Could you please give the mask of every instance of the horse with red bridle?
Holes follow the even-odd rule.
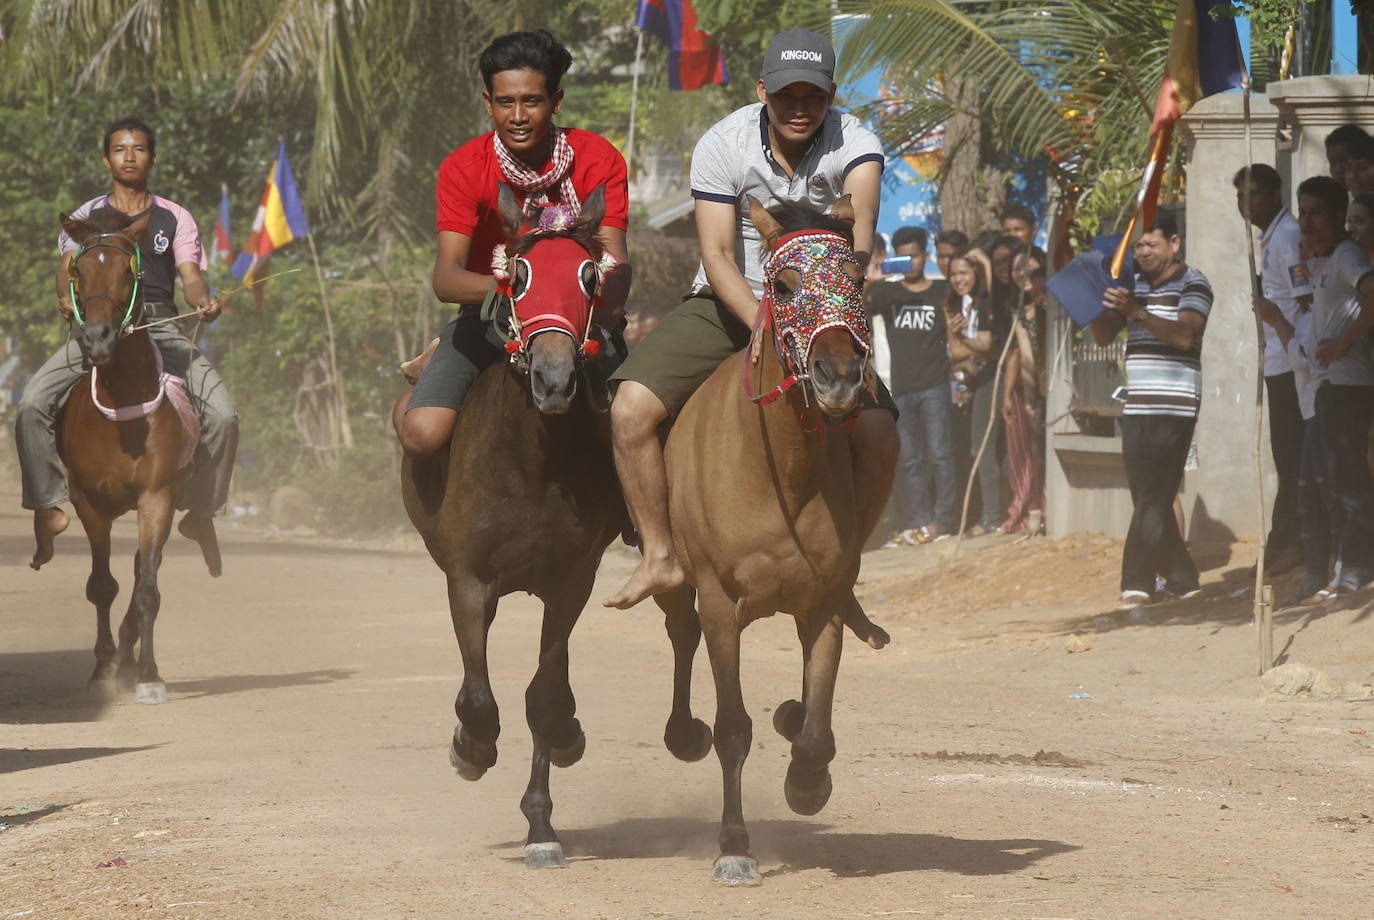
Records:
[[[140,241],[149,223],[149,214],[133,219],[113,209],[101,208],[84,220],[61,219],[61,226],[79,246],[67,268],[76,339],[92,369],[74,387],[59,418],[58,452],[68,472],[70,497],[91,544],[92,566],[85,593],[97,610],[96,666],[89,683],[100,693],[134,689],[137,702],[164,703],[167,694],[154,657],[154,625],[162,603],[157,578],[180,490],[189,472],[200,428],[181,379],[163,371],[161,355],[145,330],[137,328],[142,318]],[[120,587],[109,569],[112,521],[135,508],[138,513],[138,548],[134,559],[135,583],[116,647],[110,628],[110,610]],[[212,575],[220,575],[218,548],[212,524],[200,543]]]
[[[500,597],[519,590],[538,596],[544,605],[539,661],[525,696],[526,716],[533,740],[531,776],[520,806],[529,824],[525,859],[530,867],[567,865],[551,822],[550,763],[566,767],[580,760],[586,746],[568,676],[568,638],[586,603],[604,549],[626,524],[626,514],[609,447],[604,378],[591,367],[603,341],[592,319],[600,282],[613,264],[595,235],[605,211],[603,190],[597,189],[575,215],[557,207],[543,210],[535,224],[527,220],[510,189],[502,183],[498,203],[509,241],[495,252],[494,268],[511,313],[494,318],[507,336],[508,361],[485,369],[469,390],[447,451],[430,458],[405,460],[401,469],[405,507],[434,561],[445,572],[451,616],[465,671],[455,705],[457,720],[449,760],[463,779],[478,780],[496,761],[500,721],[487,670],[487,639]]]

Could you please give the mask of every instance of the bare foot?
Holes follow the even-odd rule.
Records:
[[[54,554],[54,539],[69,526],[70,520],[67,514],[59,507],[35,509],[33,525],[36,543],[36,550],[29,565],[35,570],[40,569],[42,565],[50,561]]]
[[[188,512],[182,519],[178,526],[178,531],[182,536],[199,543],[204,561],[212,577],[219,577],[222,572],[222,561],[212,516],[196,512]]]
[[[685,574],[675,557],[670,556],[666,559],[652,560],[646,555],[621,591],[603,601],[603,606],[621,609],[630,609],[651,596],[666,593],[685,584]]]

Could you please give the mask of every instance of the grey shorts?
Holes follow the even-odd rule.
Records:
[[[504,343],[492,322],[481,320],[479,305],[463,306],[456,318],[440,332],[440,343],[415,385],[407,410],[419,407],[436,407],[459,410],[469,389],[483,370],[505,359]]]

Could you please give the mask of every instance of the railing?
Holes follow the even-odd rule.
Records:
[[[1073,363],[1072,374],[1074,393],[1071,403],[1071,411],[1076,415],[1116,418],[1122,415],[1122,403],[1111,395],[1124,383],[1122,371],[1125,354],[1125,342],[1120,338],[1105,346],[1100,346],[1085,336],[1073,345]]]

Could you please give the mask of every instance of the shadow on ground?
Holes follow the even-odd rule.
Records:
[[[0,749],[0,775],[38,768],[154,749],[162,745],[146,745],[133,747],[96,747],[40,749]]]
[[[1002,875],[1020,872],[1045,859],[1074,851],[1082,847],[1058,841],[1034,839],[966,839],[933,834],[905,833],[854,833],[838,831],[827,825],[798,820],[761,820],[748,823],[755,854],[765,863],[782,863],[764,874],[770,877],[810,869],[825,869],[840,877],[864,877],[927,870],[974,876]],[[596,827],[565,830],[560,836],[569,855],[607,859],[664,858],[686,856],[703,860],[703,877],[710,872],[719,824],[709,819],[659,817],[655,818],[629,818]],[[520,846],[513,841],[501,847]]]
[[[186,699],[207,696],[262,690],[272,690],[290,687],[311,686],[350,679],[356,671],[352,669],[325,669],[284,674],[232,675],[171,682],[167,684],[168,692]]]

